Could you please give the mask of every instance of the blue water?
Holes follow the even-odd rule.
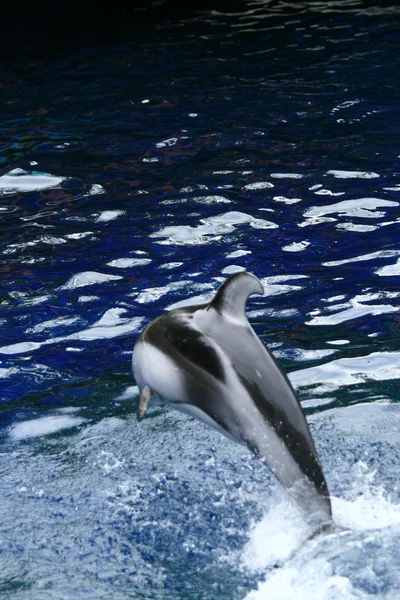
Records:
[[[95,41],[95,31],[56,48],[24,46],[3,65],[0,176],[0,328],[0,597],[21,600],[127,598],[246,600],[280,599],[342,600],[400,597],[399,393],[400,157],[400,11],[395,4],[357,1],[283,3],[259,1],[200,6],[177,14],[168,3],[132,12],[137,18],[120,26],[125,34]],[[289,374],[303,404],[332,495],[335,521],[346,530],[307,543],[306,524],[274,479],[248,452],[199,423],[162,405],[151,408],[140,425],[136,419],[138,393],[130,370],[131,350],[142,328],[165,309],[210,298],[227,275],[244,268],[262,279],[267,296],[248,301],[249,322]]]

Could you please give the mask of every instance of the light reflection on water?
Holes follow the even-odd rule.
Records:
[[[160,20],[150,36],[125,46],[99,47],[41,62],[31,77],[9,81],[2,125],[0,192],[0,272],[0,377],[1,393],[0,466],[4,520],[0,519],[0,591],[18,598],[77,597],[227,598],[395,598],[398,591],[398,490],[399,272],[399,91],[393,76],[398,70],[396,6],[366,6],[357,0],[338,3],[251,2],[222,10],[189,11],[182,27],[172,17]],[[266,297],[250,299],[247,311],[252,325],[288,371],[307,412],[334,499],[339,524],[351,530],[344,543],[339,535],[303,547],[303,527],[270,475],[241,448],[168,408],[155,406],[139,426],[134,415],[138,395],[130,371],[130,351],[141,328],[163,310],[207,301],[228,274],[247,268],[263,281]],[[280,570],[271,567],[284,557],[289,562]],[[387,557],[384,570],[379,567],[379,552]],[[275,539],[273,550],[264,540]]]

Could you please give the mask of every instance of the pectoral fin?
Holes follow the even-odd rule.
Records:
[[[137,411],[137,417],[139,421],[143,418],[147,410],[149,401],[152,393],[151,389],[147,386],[145,386],[142,391],[141,394]]]

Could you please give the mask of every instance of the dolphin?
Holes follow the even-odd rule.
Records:
[[[308,519],[320,531],[332,524],[331,503],[327,485],[306,419],[290,381],[249,324],[245,311],[248,297],[253,294],[264,295],[263,285],[256,276],[248,272],[239,272],[226,279],[210,303],[175,309],[163,314],[151,322],[143,331],[133,350],[132,364],[134,376],[140,392],[138,411],[139,420],[144,417],[152,392],[177,408],[216,428],[230,438],[246,445],[270,470],[295,499],[306,514]]]

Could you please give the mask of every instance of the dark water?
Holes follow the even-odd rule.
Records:
[[[259,1],[199,6],[179,14],[167,3],[122,14],[116,32],[108,37],[105,19],[96,44],[96,26],[59,40],[55,25],[49,38],[15,34],[12,57],[3,62],[1,139],[0,456],[0,597],[22,599],[74,598],[307,599],[399,598],[399,428],[400,164],[400,11],[396,4],[352,1],[290,3]],[[289,373],[305,408],[334,500],[335,519],[348,532],[302,545],[306,533],[300,517],[266,470],[244,450],[167,407],[154,407],[139,425],[136,420],[137,392],[130,370],[130,350],[143,326],[165,309],[182,302],[208,298],[228,274],[243,268],[255,273],[265,284],[266,298],[251,299],[247,309],[252,325]]]

